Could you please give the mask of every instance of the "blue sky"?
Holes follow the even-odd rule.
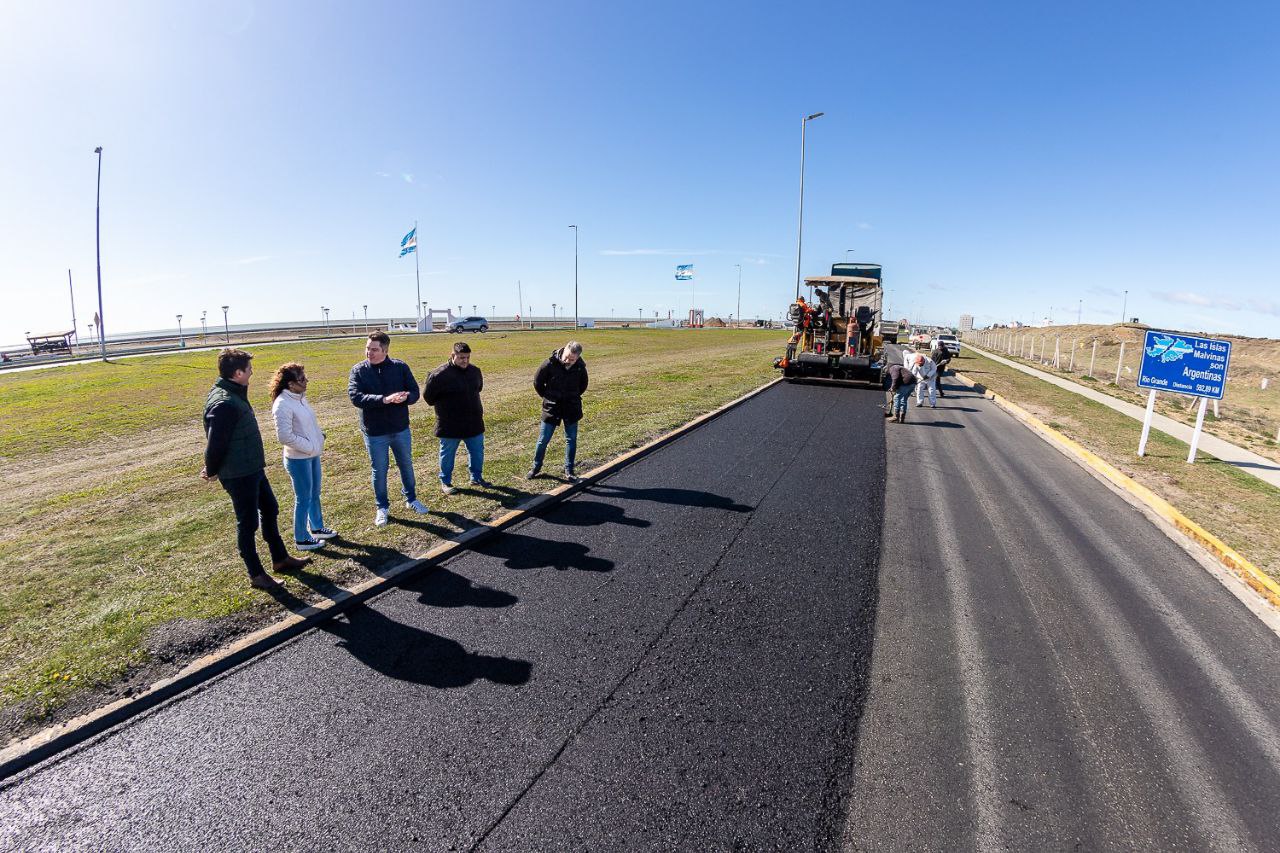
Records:
[[[779,316],[794,289],[799,130],[804,113],[826,111],[808,127],[804,274],[817,274],[843,258],[883,263],[892,313],[952,324],[966,311],[980,322],[1057,320],[1115,321],[1127,289],[1128,313],[1154,325],[1271,336],[1280,318],[1280,178],[1277,171],[1280,12],[1273,4],[1143,3],[518,3],[420,4],[258,3],[6,3],[0,15],[0,343],[20,342],[24,332],[70,328],[66,270],[73,269],[82,332],[93,311],[95,146],[103,145],[102,267],[108,332],[169,327],[230,303],[232,323],[317,318],[326,304],[335,316],[413,314],[413,258],[398,259],[398,239],[418,220],[424,301],[514,314],[518,278],[536,315],[573,303],[573,231],[580,225],[581,314],[687,311],[692,293],[673,278],[676,263],[695,263],[698,304],[714,315],[733,313],[741,264],[743,316]]]

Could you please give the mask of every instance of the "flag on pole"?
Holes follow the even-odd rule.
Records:
[[[401,242],[401,247],[400,258],[416,250],[417,245],[416,236],[416,227],[405,235]]]
[[[694,266],[693,264],[688,264],[684,265],[677,265],[676,267],[675,280],[693,280],[694,276],[693,272]]]

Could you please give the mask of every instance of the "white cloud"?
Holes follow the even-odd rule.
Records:
[[[259,255],[239,259],[233,262],[236,265],[249,265],[259,263],[270,260],[272,256]]]
[[[860,230],[871,230],[873,226],[867,222],[859,222],[856,227]]]
[[[414,177],[412,173],[402,173],[401,177],[406,183],[413,184],[414,182]]]
[[[758,265],[766,265],[770,262],[763,258],[753,257],[744,258],[744,261],[749,264]]]
[[[635,249],[606,249],[599,251],[602,256],[657,256],[688,257],[718,255],[753,255],[747,261],[753,263],[765,263],[758,259],[771,257],[776,258],[785,256],[779,254],[758,252],[746,252],[735,250],[709,249],[691,250],[679,250],[639,248]]]
[[[376,176],[386,178],[391,177],[390,173],[383,171],[378,171],[374,173]]]
[[[1205,308],[1215,308],[1224,310],[1237,311],[1242,307],[1239,303],[1188,291],[1177,291],[1173,292],[1153,292],[1154,296],[1163,301],[1173,303]]]
[[[1259,313],[1274,316],[1280,316],[1280,303],[1268,300],[1254,298],[1249,300],[1248,306],[1250,310]]]

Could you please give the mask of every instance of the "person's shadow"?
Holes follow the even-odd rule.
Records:
[[[456,641],[392,620],[377,610],[363,605],[359,605],[346,612],[344,619],[330,620],[318,626],[338,639],[337,646],[346,650],[357,660],[388,678],[444,689],[466,686],[480,679],[511,686],[527,683],[531,677],[532,663],[523,660],[471,653]]]
[[[471,550],[479,554],[502,560],[506,569],[521,570],[551,568],[560,571],[572,569],[582,571],[605,572],[611,571],[615,565],[613,561],[591,556],[586,546],[575,542],[543,539],[505,530],[502,534],[481,541],[472,546]]]
[[[738,503],[731,498],[700,490],[667,487],[647,488],[629,487],[605,483],[596,483],[585,489],[586,493],[604,497],[611,497],[634,500],[641,500],[700,508],[710,508],[736,512],[752,512],[754,507]]]
[[[616,524],[640,528],[651,527],[651,522],[643,519],[627,517],[625,510],[621,507],[606,503],[579,498],[562,503],[541,515],[541,520],[553,524],[571,526],[595,526],[605,524]]]
[[[519,601],[517,597],[507,592],[489,587],[476,585],[468,578],[438,565],[429,571],[425,576],[406,586],[406,590],[419,592],[419,603],[445,608],[466,607],[495,608],[512,606]]]

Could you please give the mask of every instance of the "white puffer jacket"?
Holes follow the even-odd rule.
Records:
[[[313,458],[320,455],[323,449],[324,437],[314,412],[304,396],[284,389],[272,404],[272,411],[277,438],[283,446],[285,459]]]

